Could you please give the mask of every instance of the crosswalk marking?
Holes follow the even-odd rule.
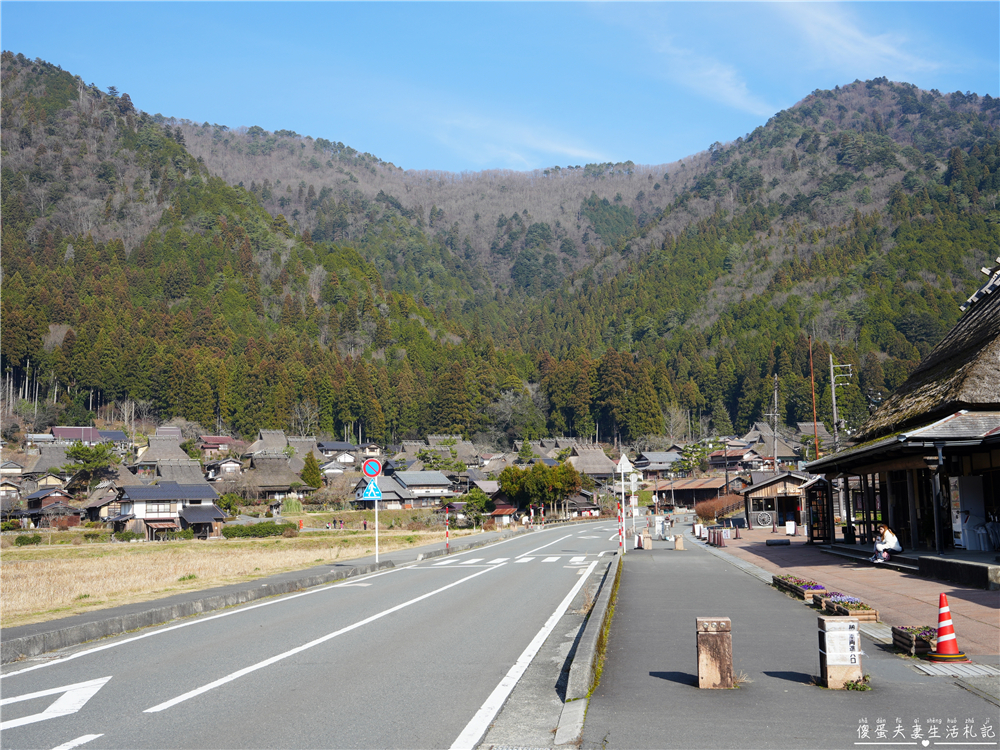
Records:
[[[546,564],[568,559],[567,565],[577,565],[586,564],[589,555],[569,555],[522,557],[513,559],[513,563],[526,563],[537,560]],[[485,558],[471,558],[467,559],[457,558],[451,558],[430,564],[436,567],[449,565],[468,566],[477,564],[498,565],[512,560],[507,557],[498,557],[484,563]],[[591,553],[590,556],[596,555],[598,558],[606,552]]]

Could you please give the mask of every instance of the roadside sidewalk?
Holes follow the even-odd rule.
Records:
[[[745,546],[710,551],[687,536],[685,551],[675,551],[670,542],[654,542],[652,550],[629,551],[626,558],[601,681],[590,700],[580,746],[586,748],[852,748],[865,728],[877,746],[876,722],[888,725],[888,742],[899,725],[908,743],[918,746],[930,723],[939,722],[942,742],[946,721],[974,722],[976,732],[1000,733],[997,705],[947,677],[930,677],[916,668],[917,660],[897,656],[888,648],[863,637],[863,670],[871,676],[871,691],[830,691],[815,684],[819,669],[817,611],[769,586],[757,567],[809,576],[862,598],[894,593],[886,579],[861,587],[862,575],[838,570],[844,563],[809,550],[791,547],[790,567],[780,568],[781,559],[768,559],[761,550],[765,542],[747,538]],[[731,617],[734,668],[740,687],[732,690],[700,690],[697,686],[696,617]],[[899,576],[901,585],[921,623],[936,619],[939,583]],[[949,587],[971,623],[991,609],[994,629],[997,611],[975,597],[997,592],[965,591]],[[989,631],[984,629],[975,644],[982,654],[996,654],[997,640],[990,650],[983,640]],[[909,613],[901,604],[874,600],[870,604]],[[960,624],[956,624],[961,649],[975,652],[964,639]],[[922,604],[920,598],[934,595],[933,607]],[[919,590],[906,589],[912,582]]]

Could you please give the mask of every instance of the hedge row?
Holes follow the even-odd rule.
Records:
[[[279,536],[288,530],[297,530],[296,524],[292,523],[287,523],[277,524],[272,521],[268,521],[255,524],[242,526],[235,525],[231,526],[230,525],[224,526],[222,533],[225,538],[257,538],[275,536]]]

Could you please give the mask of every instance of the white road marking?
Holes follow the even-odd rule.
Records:
[[[452,745],[450,750],[472,750],[478,743],[546,639],[557,624],[584,583],[587,579],[587,574],[581,574],[580,578],[519,657],[515,663],[493,691],[479,710]],[[598,561],[594,561],[585,572],[592,572]]]
[[[311,596],[335,590],[344,586],[336,581],[328,585],[323,585],[293,594],[283,595],[255,604],[244,605],[212,615],[201,616],[175,625],[160,627],[136,636],[119,640],[57,658],[4,674],[0,674],[0,680],[29,672],[62,664],[68,661],[91,655],[106,650],[120,647],[137,641],[171,632],[180,629],[198,625],[218,619],[246,613],[262,607],[273,606],[305,596]],[[417,565],[417,560],[391,569],[364,576],[368,580],[412,569]],[[521,536],[514,536],[492,543],[491,548],[520,540]]]
[[[0,730],[8,729],[75,713],[81,709],[93,695],[97,693],[111,678],[111,676],[73,684],[0,700],[0,706],[60,693],[60,697],[42,712],[0,723]]]
[[[440,562],[433,563],[434,566],[443,566],[451,564],[457,562],[457,558],[451,558]]]
[[[517,556],[517,558],[525,557],[534,553],[540,550],[550,546],[570,537],[572,535],[566,535],[547,544]]]
[[[368,587],[373,584],[367,583],[344,583],[346,584],[340,584],[339,588],[340,587]]]
[[[70,750],[100,737],[104,734],[90,734],[88,735],[84,735],[54,748],[54,750]]]
[[[599,537],[591,535],[586,535],[588,536],[581,536],[580,539],[587,539],[587,540],[600,538]]]
[[[585,560],[585,556],[575,556],[570,559],[570,563],[579,563]]]
[[[513,562],[518,563],[524,563],[529,562],[534,560],[536,558],[530,557],[526,558],[523,558],[517,559]]]
[[[302,645],[230,674],[201,687],[145,710],[145,713],[159,712],[251,673],[316,646],[422,601],[498,568],[499,566],[492,566],[478,571],[454,582],[388,609]]]
[[[497,564],[505,562],[509,560],[509,558],[496,558],[493,560],[489,561],[489,565]]]
[[[0,680],[32,671],[65,663],[65,662],[124,645],[180,629],[247,612],[263,607],[270,606],[302,597],[332,591],[340,588],[345,584],[335,583],[332,585],[325,585],[305,591],[272,599],[256,604],[248,605],[213,615],[209,615],[175,625],[161,628],[136,636],[82,651],[6,674],[0,674]],[[413,564],[392,569],[366,576],[367,580],[409,569]]]
[[[482,562],[485,558],[471,558],[461,562],[460,565],[470,565],[475,563]]]
[[[617,541],[618,539],[618,535],[617,533],[612,536],[608,538],[608,541]]]
[[[553,556],[551,557],[547,557],[542,560],[542,562],[546,562],[545,563],[558,561],[561,558],[558,556]]]

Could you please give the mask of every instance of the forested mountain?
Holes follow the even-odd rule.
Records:
[[[553,433],[634,441],[647,435],[741,431],[765,413],[777,373],[781,413],[788,423],[812,419],[807,336],[813,335],[820,417],[829,423],[828,355],[855,366],[855,379],[837,393],[843,417],[857,425],[950,327],[1000,245],[998,99],[957,92],[947,95],[881,79],[815,92],[744,137],[670,165],[602,164],[469,174],[411,172],[326,138],[172,119],[139,111],[125,93],[103,92],[51,64],[2,53],[3,365],[7,389],[26,401],[53,402],[38,419],[86,420],[88,406],[134,399],[163,418],[175,415],[245,435],[266,426],[387,440],[434,431],[463,432],[489,444]]]

